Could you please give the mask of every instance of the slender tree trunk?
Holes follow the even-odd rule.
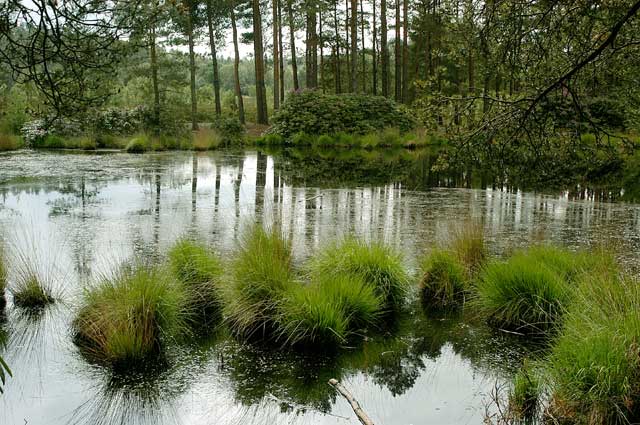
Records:
[[[256,94],[257,112],[257,124],[268,124],[268,116],[266,95],[265,80],[264,51],[262,31],[262,26],[260,4],[260,0],[252,0],[253,18],[254,57],[255,67]]]
[[[364,0],[360,0],[360,10],[361,28],[362,50],[361,61],[362,59],[362,93],[366,93],[366,63],[365,40],[365,19],[363,5]]]
[[[299,90],[299,84],[298,75],[296,54],[295,41],[295,25],[293,17],[292,0],[287,0],[287,9],[290,33],[291,55],[292,68],[293,78],[293,86],[295,91]]]
[[[160,102],[158,78],[158,66],[156,48],[156,35],[155,22],[151,25],[150,32],[150,53],[151,71],[153,92],[154,96],[153,111],[153,120],[155,129],[157,132],[160,122]]]
[[[345,51],[347,74],[347,86],[346,90],[349,91],[351,84],[352,77],[351,66],[351,55],[350,48],[351,50],[350,37],[350,21],[349,0],[345,0],[345,38],[346,42],[345,47]]]
[[[358,0],[351,0],[351,15],[350,19],[351,23],[351,77],[350,92],[357,92],[357,85],[358,81],[357,74],[357,10]]]
[[[283,46],[282,23],[282,11],[281,2],[279,1],[277,2],[278,26],[278,36],[279,58],[279,75],[280,79],[279,83],[280,93],[280,103],[284,102],[285,93],[284,70],[284,59]]]
[[[213,23],[213,14],[211,0],[208,0],[206,7],[208,28],[209,32],[210,50],[212,59],[213,75],[214,98],[216,115],[221,115],[220,85],[219,73],[215,40],[215,29]]]
[[[398,103],[402,101],[402,95],[401,88],[402,90],[401,71],[401,35],[400,31],[401,25],[400,2],[402,0],[395,0],[395,40],[394,44],[395,50],[395,99]]]
[[[240,60],[238,42],[238,37],[235,13],[235,5],[234,0],[231,0],[230,10],[234,48],[234,86],[238,109],[238,114],[240,122],[244,125],[245,121],[244,106],[240,83],[239,72],[239,64]]]
[[[409,56],[408,37],[408,0],[403,0],[403,39],[402,62],[402,102],[407,103],[408,101],[409,78],[408,77]]]
[[[389,96],[389,56],[388,43],[387,38],[388,34],[387,19],[387,0],[381,0],[380,6],[381,10],[380,14],[381,20],[381,60],[382,72],[381,76],[382,94],[385,98]]]
[[[373,31],[372,44],[373,42],[372,51],[372,93],[375,97],[377,94],[377,90],[378,66],[377,62],[378,58],[377,51],[378,46],[377,39],[376,14],[376,2],[377,1],[373,0],[372,4],[373,14]]]
[[[341,71],[340,44],[339,27],[337,9],[337,0],[335,0],[334,5],[334,15],[335,37],[335,90],[337,94],[341,93]]]
[[[322,9],[318,10],[319,30],[319,35],[318,35],[320,51],[320,55],[319,84],[323,93],[325,92],[324,77],[324,51],[323,28],[323,20]]]
[[[278,25],[278,0],[272,0],[273,38],[273,93],[274,111],[279,109],[280,105],[280,78],[279,71],[280,73],[279,56],[279,45],[278,36],[279,32]]]
[[[191,112],[192,130],[198,130],[197,113],[196,79],[196,69],[195,60],[194,43],[193,32],[192,9],[190,8],[187,14],[187,30],[189,54],[190,72],[190,81],[191,103]]]

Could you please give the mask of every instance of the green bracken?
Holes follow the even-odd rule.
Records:
[[[84,293],[82,305],[73,322],[76,343],[81,347],[83,353],[96,362],[118,366],[138,365],[142,361],[152,355],[160,354],[167,345],[188,333],[185,324],[185,311],[187,298],[182,286],[171,273],[161,268],[144,265],[125,265],[112,276],[103,278],[97,285]]]

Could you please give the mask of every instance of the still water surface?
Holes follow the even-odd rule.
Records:
[[[347,385],[378,424],[481,424],[495,386],[506,383],[526,348],[504,335],[496,335],[475,321],[457,317],[428,317],[418,308],[405,315],[393,335],[375,336],[361,346],[333,356],[288,353],[239,343],[221,331],[206,340],[173,350],[165,362],[137,376],[118,376],[86,363],[73,346],[69,328],[81,289],[124,260],[137,256],[160,259],[176,239],[185,235],[197,236],[223,255],[231,253],[241,229],[255,221],[278,223],[291,239],[296,260],[302,261],[324,244],[344,234],[385,241],[404,252],[408,268],[414,270],[421,253],[444,238],[453,224],[471,220],[483,223],[491,251],[498,256],[535,241],[549,241],[576,249],[604,242],[614,247],[625,266],[636,270],[640,262],[640,205],[604,202],[573,190],[536,193],[489,187],[479,178],[431,173],[428,159],[416,152],[347,154],[308,157],[299,152],[222,151],[208,154],[174,153],[135,155],[121,153],[77,154],[26,151],[0,155],[0,232],[13,256],[28,254],[42,276],[49,279],[63,301],[38,317],[26,316],[8,302],[3,328],[8,344],[3,354],[15,372],[0,399],[0,424],[31,424],[343,424],[357,423],[348,405],[325,382],[336,377]]]

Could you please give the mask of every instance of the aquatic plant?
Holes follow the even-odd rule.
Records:
[[[19,307],[33,309],[40,309],[55,302],[55,298],[52,294],[51,290],[40,278],[34,271],[28,271],[25,273],[21,273],[16,279],[15,285],[10,290],[13,297],[14,304]]]
[[[6,151],[20,149],[23,145],[21,138],[17,136],[9,134],[5,134],[0,132],[0,151]]]
[[[516,374],[513,379],[513,385],[509,394],[509,413],[516,419],[520,421],[525,421],[534,419],[538,413],[539,397],[541,389],[541,385],[538,377],[532,367],[526,361],[522,368]]]
[[[555,417],[573,423],[606,424],[618,424],[637,423],[640,419],[640,315],[640,286],[637,280],[629,278],[616,278],[609,275],[593,274],[585,277],[578,287],[573,301],[566,315],[565,324],[553,348],[546,365],[551,388],[551,412]]]
[[[2,245],[0,245],[0,309],[6,305],[5,288],[6,290],[8,276],[7,269],[5,253],[4,249]]]
[[[150,140],[148,136],[144,135],[140,135],[131,139],[126,146],[125,150],[130,153],[143,153],[149,150],[150,146]]]
[[[484,239],[484,231],[481,224],[470,222],[453,228],[452,232],[452,237],[449,242],[450,248],[465,266],[469,275],[471,275],[478,271],[484,264],[488,256],[487,250]]]
[[[487,265],[481,274],[476,288],[477,296],[475,302],[480,311],[485,314],[491,324],[501,327],[525,333],[534,333],[543,332],[554,326],[560,317],[569,299],[569,289],[566,281],[563,277],[547,266],[534,258],[525,254],[518,254],[506,261],[496,261]]]
[[[295,281],[292,269],[290,245],[276,229],[266,230],[260,226],[255,225],[245,232],[241,237],[229,270],[229,277],[220,285],[224,316],[233,333],[240,336],[249,337],[259,335],[269,337],[273,332],[279,312],[279,306],[285,295],[294,292],[299,283]]]
[[[205,246],[189,240],[184,239],[177,242],[171,249],[168,254],[169,263],[174,274],[185,286],[187,294],[187,310],[192,322],[202,326],[206,326],[219,316],[220,304],[218,286],[222,273],[222,267],[217,257]]]
[[[354,238],[347,238],[343,242],[331,244],[316,255],[310,262],[311,274],[317,277],[331,275],[354,275],[362,278],[366,284],[371,285],[384,304],[384,309],[388,312],[396,310],[402,306],[405,300],[409,283],[409,277],[404,267],[401,255],[385,244],[377,242],[368,243]]]
[[[419,284],[422,300],[426,304],[432,305],[443,308],[455,306],[463,301],[467,287],[467,277],[465,268],[456,255],[450,251],[441,249],[434,249],[422,260],[421,269],[422,276]]]
[[[125,366],[138,363],[151,355],[159,354],[171,342],[188,333],[185,326],[185,309],[187,298],[182,286],[168,271],[158,267],[143,265],[125,265],[112,275],[102,278],[98,284],[84,293],[81,306],[73,322],[76,343],[89,358],[100,363]]]
[[[286,345],[314,345],[321,344],[326,347],[333,348],[346,342],[351,336],[376,324],[379,319],[384,307],[383,301],[375,292],[373,287],[364,282],[361,277],[352,275],[321,276],[319,281],[313,282],[308,285],[299,285],[286,295],[279,308],[278,325],[279,337]]]
[[[223,145],[223,140],[219,133],[214,129],[201,128],[197,131],[193,133],[193,149],[198,151],[202,151],[214,149],[218,148],[222,143]]]

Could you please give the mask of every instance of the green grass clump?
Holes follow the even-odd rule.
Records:
[[[201,151],[212,150],[217,148],[223,144],[223,140],[217,130],[213,129],[202,128],[197,131],[193,133],[193,149],[197,151]]]
[[[21,274],[18,278],[15,287],[12,288],[11,291],[15,305],[22,308],[33,309],[41,309],[55,302],[55,298],[53,296],[51,291],[33,271],[25,274]]]
[[[6,151],[15,150],[21,148],[23,145],[21,138],[17,136],[9,134],[0,133],[0,151]]]
[[[328,135],[322,135],[317,138],[317,139],[315,143],[316,146],[325,146],[323,147],[333,146],[335,143],[334,138]]]
[[[376,324],[385,305],[372,286],[367,284],[359,276],[343,275],[328,276],[322,277],[308,286],[300,285],[288,295],[280,307],[279,326],[280,337],[286,344],[307,346],[321,344],[328,347],[344,344],[351,336]]]
[[[125,150],[130,153],[143,153],[149,150],[151,143],[149,137],[145,135],[141,135],[136,137],[135,137],[128,142],[126,146]]]
[[[313,145],[315,141],[315,137],[313,137],[313,136],[303,132],[299,132],[299,133],[294,134],[292,138],[292,144],[293,144],[297,146],[308,146]]]
[[[472,275],[480,270],[484,264],[488,256],[487,250],[484,239],[484,231],[480,223],[468,223],[455,228],[452,232],[453,236],[450,242],[450,249],[455,253],[458,258],[465,266],[469,275]]]
[[[509,394],[509,411],[514,418],[520,421],[525,421],[533,419],[537,416],[538,408],[538,403],[541,385],[539,379],[535,374],[531,367],[526,364],[515,374],[513,381],[513,386]]]
[[[422,300],[425,304],[432,305],[443,308],[458,306],[464,299],[467,288],[467,277],[465,268],[455,254],[449,251],[440,249],[435,249],[426,256],[422,263],[421,267],[422,277],[420,283],[420,288]]]
[[[348,238],[341,243],[328,246],[315,257],[311,263],[312,274],[317,277],[345,274],[358,276],[374,288],[377,295],[382,299],[385,310],[389,312],[396,310],[402,306],[405,300],[409,282],[409,277],[404,267],[401,255],[382,243],[375,242],[369,244],[353,238]]]
[[[377,147],[379,144],[379,137],[377,134],[373,133],[369,133],[359,137],[360,145],[362,147],[366,149],[371,149]]]
[[[224,315],[233,333],[243,337],[264,336],[269,337],[274,331],[280,305],[285,295],[295,290],[300,284],[295,281],[291,261],[291,252],[289,243],[275,230],[266,230],[259,226],[254,226],[241,237],[241,239],[230,267],[229,277],[221,287]]]
[[[477,284],[477,306],[487,317],[490,323],[498,327],[509,329],[525,333],[536,333],[543,332],[555,326],[569,300],[569,289],[566,281],[563,277],[547,266],[534,258],[525,254],[518,254],[506,261],[489,263],[483,271]]]
[[[222,273],[222,267],[217,257],[204,246],[188,240],[181,240],[176,243],[169,252],[168,256],[171,269],[178,280],[184,284],[188,296],[187,303],[188,312],[192,322],[205,326],[209,324],[219,316],[220,308],[220,302],[218,292],[218,287]]]
[[[184,289],[169,272],[160,268],[148,266],[123,266],[115,275],[102,279],[96,287],[85,292],[82,302],[82,306],[73,322],[73,328],[77,343],[86,355],[97,362],[115,365],[131,365],[136,364],[152,355],[157,355],[170,343],[186,333],[185,316],[186,295]]]
[[[613,278],[609,275],[594,274],[584,278],[577,289],[574,301],[568,311],[564,327],[555,344],[547,364],[551,386],[551,408],[554,415],[571,423],[608,424],[619,424],[638,423],[640,419],[640,314],[640,286],[638,281],[628,278]]]
[[[51,134],[46,136],[38,147],[50,149],[63,149],[67,147],[66,141],[60,136],[53,134]]]
[[[379,134],[379,146],[388,147],[399,146],[403,144],[403,139],[398,128],[386,128]]]

